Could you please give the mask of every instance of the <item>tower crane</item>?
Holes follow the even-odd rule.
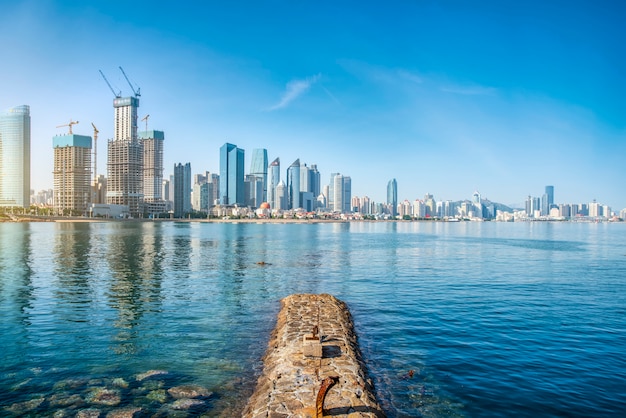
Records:
[[[145,121],[146,128],[145,130],[147,134],[148,128],[148,120],[150,116],[148,113],[147,115],[142,118],[141,120],[142,122]]]
[[[97,183],[97,139],[99,131],[97,129],[94,123],[92,121],[92,126],[94,130],[94,185],[98,184]]]
[[[72,126],[79,123],[79,121],[73,121],[71,118],[70,121],[68,124],[61,125],[55,126],[58,128],[65,127],[69,127],[69,133],[70,135],[73,134],[72,130]]]
[[[121,71],[124,77],[128,83],[136,98],[141,96],[139,86],[136,91],[129,79],[121,66],[119,66],[119,68]]]
[[[99,71],[102,77],[107,84],[111,91],[117,99],[121,97],[121,91],[117,93],[115,91],[104,74],[100,69]]]

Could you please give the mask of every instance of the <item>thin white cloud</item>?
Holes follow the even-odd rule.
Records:
[[[316,74],[316,75],[299,80],[293,80],[287,83],[285,92],[284,92],[280,101],[275,105],[267,109],[271,111],[283,108],[287,106],[293,101],[309,90],[311,86],[315,83],[321,78],[321,74]]]
[[[460,85],[449,85],[441,87],[441,91],[449,93],[464,95],[472,95],[493,96],[498,92],[496,88],[477,85],[468,85],[464,86]]]
[[[420,84],[424,82],[424,78],[416,74],[406,70],[401,69],[397,72],[400,77],[401,77],[412,82]]]

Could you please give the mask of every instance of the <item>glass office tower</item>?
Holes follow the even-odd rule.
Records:
[[[28,105],[22,105],[10,109],[0,114],[0,206],[13,206],[30,207],[30,165],[31,129],[30,109]]]

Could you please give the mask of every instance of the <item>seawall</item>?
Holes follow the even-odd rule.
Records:
[[[278,315],[276,327],[272,333],[266,354],[263,359],[264,367],[254,392],[242,415],[247,418],[312,417],[328,416],[339,417],[385,417],[376,399],[372,382],[368,377],[361,355],[349,310],[345,303],[328,294],[298,294],[286,297],[281,301],[282,307]]]

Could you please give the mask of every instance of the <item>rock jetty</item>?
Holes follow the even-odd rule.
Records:
[[[281,302],[282,306],[264,358],[264,368],[254,393],[249,400],[243,414],[244,418],[257,418],[264,417],[277,418],[288,417],[315,418],[323,416],[344,417],[386,417],[376,399],[372,382],[367,376],[365,366],[362,360],[350,313],[345,303],[328,294],[298,294],[286,297]]]

